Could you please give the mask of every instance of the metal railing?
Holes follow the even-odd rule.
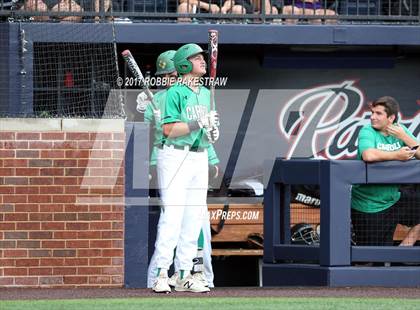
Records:
[[[264,23],[287,24],[334,24],[363,23],[386,24],[420,24],[420,0],[306,0],[307,2],[300,0],[211,0],[207,1],[193,0],[0,0],[0,16],[3,20],[12,19],[23,19],[37,21],[69,21],[73,22],[100,21],[114,21],[123,23],[140,22],[181,22],[204,23]]]

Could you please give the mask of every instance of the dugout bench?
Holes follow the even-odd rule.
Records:
[[[353,262],[420,263],[420,247],[396,247],[352,246],[350,240],[350,220],[351,184],[405,184],[420,183],[420,161],[416,160],[405,162],[390,162],[366,164],[362,161],[352,160],[339,161],[335,160],[286,160],[277,159],[272,170],[266,169],[266,175],[270,177],[264,197],[264,262],[262,268],[264,286],[298,285],[329,286],[333,287],[346,286],[420,286],[420,266],[403,265],[399,266],[364,267],[355,266]],[[320,220],[322,228],[320,246],[290,245],[290,184],[319,184],[321,192]],[[400,228],[393,237],[399,239],[403,237],[404,231]]]

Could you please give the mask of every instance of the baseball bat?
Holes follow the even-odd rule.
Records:
[[[144,77],[136,61],[129,50],[127,50],[129,49],[125,50],[121,53],[123,58],[127,64],[129,69],[136,79],[138,79],[142,88],[150,101],[153,105],[153,95],[148,86],[145,82]]]
[[[215,109],[215,103],[214,99],[215,95],[215,81],[217,69],[218,46],[218,31],[216,30],[209,30],[208,33],[208,41],[209,63],[209,75],[211,83],[210,84],[210,106],[212,111],[216,110]]]

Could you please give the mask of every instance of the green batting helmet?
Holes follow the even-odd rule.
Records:
[[[175,67],[178,73],[181,74],[186,74],[191,72],[192,70],[192,64],[189,60],[189,58],[193,56],[204,52],[200,46],[196,44],[190,43],[191,44],[186,44],[180,47],[176,52],[174,57],[174,61]]]
[[[175,50],[169,50],[164,52],[159,55],[156,61],[156,67],[157,69],[155,75],[159,75],[168,74],[173,72],[176,71],[173,60],[174,56],[176,52]]]

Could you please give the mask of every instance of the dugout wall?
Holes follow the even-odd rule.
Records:
[[[344,286],[381,286],[400,287],[409,286],[416,287],[420,285],[420,267],[408,264],[401,266],[390,266],[391,263],[399,262],[418,263],[420,258],[420,247],[400,247],[370,246],[364,247],[351,245],[350,214],[351,184],[394,184],[419,183],[420,162],[416,160],[403,163],[397,161],[393,162],[367,164],[361,161],[348,160],[344,161],[324,161],[294,160],[286,161],[277,159],[272,171],[268,165],[267,175],[270,179],[265,193],[264,252],[263,278],[264,286],[295,285],[329,286],[333,287]],[[290,186],[294,184],[319,184],[321,191],[321,224],[322,230],[320,244],[310,246],[290,244]],[[370,262],[372,261],[388,262],[389,266],[355,266],[353,262]]]
[[[124,120],[26,119],[1,118],[0,125],[0,286],[63,287],[88,286],[104,287],[121,287],[124,282],[124,214],[125,207],[124,188],[125,171],[124,167],[125,141]]]

